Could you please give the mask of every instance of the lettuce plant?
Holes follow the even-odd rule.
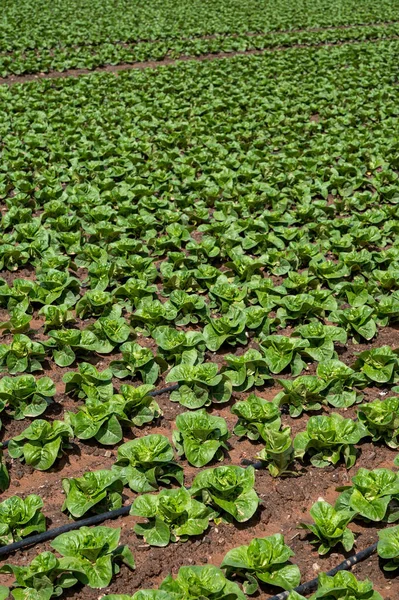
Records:
[[[145,297],[140,300],[135,311],[131,316],[131,322],[133,327],[141,329],[143,332],[148,333],[154,329],[158,325],[163,325],[175,320],[177,313],[176,308],[170,303],[163,304],[157,299]]]
[[[44,305],[55,304],[61,304],[65,303],[71,306],[74,305],[79,294],[80,283],[77,278],[73,277],[66,271],[51,268],[36,275],[39,284],[34,287],[31,297],[34,301]]]
[[[95,527],[82,527],[78,530],[61,534],[53,540],[50,546],[61,555],[59,566],[62,570],[71,572],[79,582],[92,588],[100,589],[108,586],[112,579],[113,575],[119,573],[121,563],[126,564],[130,569],[134,569],[135,565],[132,553],[128,547],[119,545],[121,529],[112,528],[103,526]]]
[[[351,406],[356,403],[361,401],[362,396],[354,389],[356,385],[363,385],[363,378],[361,374],[356,373],[353,369],[337,359],[332,359],[327,361],[319,363],[317,369],[317,376],[325,383],[323,393],[327,403],[336,408],[345,408]]]
[[[393,382],[397,374],[398,366],[398,355],[388,346],[383,346],[378,348],[367,350],[360,353],[353,366],[354,369],[364,375],[367,381],[378,383],[384,383]]]
[[[0,381],[0,408],[6,408],[15,420],[21,420],[27,417],[36,417],[42,414],[46,409],[50,403],[56,391],[54,382],[48,377],[42,377],[37,379],[32,375],[23,375],[12,378],[5,375]]]
[[[167,370],[167,363],[159,356],[154,356],[153,352],[148,348],[140,346],[137,342],[126,342],[118,348],[122,354],[122,359],[117,361],[112,361],[109,366],[114,376],[119,378],[132,377],[139,375],[144,384],[154,384],[157,380],[161,371]]]
[[[67,412],[64,419],[72,428],[75,436],[83,440],[95,438],[99,443],[106,445],[113,445],[121,441],[123,437],[122,427],[129,427],[133,425],[140,426],[155,419],[161,414],[158,404],[148,393],[154,386],[144,385],[136,387],[128,385],[121,385],[120,394],[113,395],[109,400],[87,400],[86,405],[81,407],[77,413]]]
[[[324,467],[331,463],[335,466],[343,456],[347,469],[351,468],[355,463],[356,459],[356,450],[353,446],[369,434],[364,425],[351,419],[346,419],[335,412],[328,416],[323,415],[310,417],[305,431],[297,434],[294,440],[295,455],[303,460],[305,455],[310,455],[310,460],[313,465],[319,467]]]
[[[339,323],[353,338],[354,342],[359,342],[363,340],[371,340],[376,334],[377,330],[374,311],[374,308],[367,305],[363,305],[359,307],[340,309],[330,313],[329,317],[330,321]]]
[[[42,369],[41,363],[45,357],[45,349],[41,343],[32,341],[29,337],[23,334],[15,334],[10,345],[4,344],[0,344],[0,371],[6,371],[11,374],[16,374],[26,372],[31,373]]]
[[[323,392],[327,386],[327,383],[317,376],[308,375],[304,375],[291,379],[278,379],[279,383],[283,386],[284,390],[278,393],[272,401],[278,405],[288,405],[289,411],[291,417],[298,417],[304,412],[320,410],[324,401]]]
[[[169,598],[172,596],[178,600],[194,600],[200,597],[207,600],[245,600],[245,595],[236,583],[231,581],[226,578],[222,570],[212,565],[205,565],[203,566],[186,566],[180,568],[176,577],[174,579],[171,574],[165,578],[159,586],[159,590],[166,592]],[[159,596],[156,600],[162,600]]]
[[[399,397],[390,397],[381,400],[377,399],[369,403],[359,405],[358,410],[358,418],[364,425],[372,436],[373,443],[383,440],[386,445],[392,448],[399,448]]]
[[[7,545],[26,537],[34,533],[40,533],[46,531],[46,521],[41,509],[44,505],[42,498],[32,493],[24,499],[17,496],[12,496],[0,503],[0,545]]]
[[[66,367],[71,365],[76,359],[76,353],[87,353],[88,351],[101,352],[103,348],[94,332],[88,330],[68,329],[56,329],[48,332],[49,339],[43,343],[51,349],[54,362],[61,367]],[[104,349],[111,352],[114,347]]]
[[[368,470],[364,468],[360,468],[352,479],[352,485],[339,487],[337,490],[342,492],[336,502],[335,507],[338,510],[351,510],[355,515],[371,521],[381,521],[386,520],[391,523],[399,517],[399,512],[397,508],[399,497],[399,475],[386,468],[380,468],[373,470]]]
[[[228,466],[222,466],[202,471],[194,478],[191,489],[191,494],[195,497],[200,497],[202,502],[213,507],[222,517],[227,518],[233,517],[233,519],[239,522],[244,522],[249,520],[255,513],[258,507],[260,501],[254,489],[255,481],[255,471],[253,467],[242,468],[237,466],[230,465]]]
[[[350,551],[354,544],[354,534],[347,526],[354,516],[352,510],[337,510],[324,500],[319,500],[310,508],[310,514],[313,519],[314,523],[312,524],[301,523],[300,526],[312,534],[312,538],[311,543],[317,545],[319,555],[327,554],[330,550],[338,544],[342,544],[346,552]]]
[[[92,349],[96,352],[106,354],[111,352],[117,345],[122,344],[127,341],[131,333],[131,329],[122,315],[121,317],[122,309],[120,305],[114,305],[111,311],[106,315],[98,318],[88,329],[92,334],[93,332],[97,339]]]
[[[227,363],[227,368],[224,373],[231,381],[234,388],[238,391],[246,391],[254,386],[259,387],[264,385],[265,381],[272,380],[266,361],[260,352],[254,349],[250,349],[240,356],[229,354],[224,357]]]
[[[328,360],[334,357],[334,341],[344,345],[347,340],[347,334],[343,328],[329,325],[325,325],[317,321],[297,327],[292,335],[308,340],[309,344],[303,351],[304,355],[318,362]]]
[[[45,321],[45,331],[62,328],[66,325],[75,322],[74,315],[68,304],[63,304],[59,305],[45,305],[37,312],[40,316],[44,315]]]
[[[269,472],[272,477],[277,477],[294,474],[290,467],[294,459],[294,449],[291,437],[291,427],[285,427],[280,430],[273,428],[265,428],[263,432],[262,437],[265,442],[265,446],[258,454],[257,458],[267,464]]]
[[[320,573],[318,577],[318,587],[316,592],[312,595],[311,600],[328,600],[332,599],[337,600],[368,600],[383,600],[382,596],[373,589],[373,585],[371,581],[367,579],[362,581],[357,580],[355,576],[350,572],[346,571],[340,571],[332,577],[324,573]]]
[[[214,459],[220,460],[223,455],[223,450],[228,450],[226,442],[230,435],[225,420],[221,417],[208,415],[204,408],[196,411],[183,413],[177,416],[175,423],[177,429],[173,433],[173,441],[180,457],[185,455],[189,463],[196,467],[203,467]]]
[[[304,340],[299,338],[280,335],[269,335],[262,339],[261,344],[264,351],[264,358],[272,374],[276,374],[280,373],[290,366],[292,375],[296,376],[300,374],[305,365],[301,358],[300,353],[303,349],[309,346],[308,340]]]
[[[149,522],[136,524],[134,530],[137,535],[143,536],[147,544],[163,547],[167,546],[169,542],[186,541],[190,536],[202,534],[209,527],[209,521],[214,517],[214,511],[201,502],[192,498],[189,491],[182,487],[178,489],[162,490],[157,494],[144,494],[137,497],[133,502],[130,514],[147,518]]]
[[[258,588],[258,581],[287,590],[291,590],[299,585],[301,576],[298,566],[289,562],[290,557],[294,555],[293,551],[286,545],[282,534],[275,534],[269,537],[252,539],[249,545],[244,545],[230,550],[224,557],[221,568],[226,570],[226,575],[229,579],[233,575],[237,575],[245,580],[244,585],[244,591],[250,595],[256,592]]]
[[[202,354],[205,347],[204,340],[201,333],[194,331],[186,331],[178,330],[166,325],[161,325],[153,330],[151,334],[158,346],[158,351],[162,359],[163,359],[168,363],[180,363],[183,352],[195,348]]]
[[[246,345],[248,340],[245,331],[246,317],[244,311],[240,308],[232,306],[226,314],[219,318],[210,318],[208,323],[203,330],[203,335],[207,349],[216,352],[225,342],[234,346],[238,344]]]
[[[287,295],[282,297],[279,301],[280,307],[277,311],[277,317],[285,327],[286,321],[307,319],[325,316],[326,311],[331,311],[337,309],[337,304],[330,290],[313,290],[308,293],[300,293],[296,295]]]
[[[14,600],[50,600],[51,597],[61,596],[64,590],[74,586],[77,582],[77,578],[70,572],[64,570],[60,564],[60,560],[51,551],[44,551],[36,556],[29,565],[25,566],[15,565],[7,563],[0,567],[0,573],[14,574],[15,580],[12,593]],[[8,593],[4,598],[8,597]]]
[[[176,289],[172,291],[169,298],[170,302],[174,305],[178,312],[175,321],[176,325],[181,326],[185,326],[191,323],[197,323],[200,321],[204,321],[207,315],[208,309],[207,305],[202,297],[196,294],[189,294],[185,291]]]
[[[214,363],[191,364],[185,357],[184,362],[172,368],[165,379],[165,383],[179,383],[179,389],[173,391],[170,397],[170,401],[177,401],[184,407],[194,410],[211,404],[211,402],[222,403],[226,402],[230,399],[232,391],[232,387],[230,379],[224,374],[219,373],[218,365]],[[184,356],[188,356],[187,352]]]
[[[176,480],[181,486],[183,486],[183,468],[174,461],[174,451],[167,437],[159,434],[152,434],[132,440],[118,447],[117,461],[111,468],[122,480],[125,485],[127,484],[132,490],[138,493],[149,492],[157,490],[160,484],[169,484],[172,480]]]
[[[386,571],[396,571],[399,567],[399,525],[397,526],[383,529],[378,532],[379,542],[378,540],[377,548],[378,556],[383,559],[389,561],[383,564],[383,569]]]
[[[56,420],[51,423],[40,419],[35,419],[22,433],[11,440],[8,446],[9,455],[13,458],[18,458],[34,468],[38,470],[47,470],[51,468],[55,461],[63,455],[65,449],[69,447],[69,438],[73,437],[73,432],[69,425],[61,421]]]
[[[265,434],[265,430],[272,429],[278,430],[281,424],[280,411],[277,403],[265,400],[252,393],[248,396],[246,400],[235,402],[230,411],[238,417],[238,421],[234,428],[234,434],[240,437],[246,436],[251,440],[256,440],[260,437],[264,439]]]
[[[83,319],[92,316],[99,316],[106,315],[110,310],[115,301],[115,296],[110,292],[95,289],[86,291],[86,292],[77,303],[75,308],[77,316]]]
[[[29,330],[29,326],[32,319],[32,315],[26,312],[28,309],[28,303],[26,304],[21,304],[20,306],[16,306],[9,311],[9,320],[0,323],[0,329],[4,329],[4,333],[20,334]]]
[[[115,472],[107,470],[101,470],[97,471],[90,471],[77,478],[62,478],[62,486],[66,497],[62,507],[62,510],[67,512],[75,518],[80,518],[88,512],[101,513],[116,509],[122,507],[122,499],[123,483],[118,474]]]
[[[65,392],[71,395],[75,395],[79,398],[87,398],[90,400],[106,401],[111,399],[113,393],[112,376],[112,370],[106,369],[101,372],[92,364],[85,362],[79,363],[77,372],[71,371],[67,372],[63,377],[63,381],[65,384]]]

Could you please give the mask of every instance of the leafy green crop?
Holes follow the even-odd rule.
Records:
[[[119,378],[132,377],[139,373],[144,384],[154,384],[157,380],[161,371],[165,370],[167,366],[164,360],[157,356],[155,357],[152,351],[148,348],[143,347],[134,342],[126,342],[119,347],[122,354],[122,359],[118,361],[112,361],[110,365],[113,375]]]
[[[348,552],[352,549],[355,540],[353,532],[347,526],[354,516],[352,510],[336,510],[327,502],[323,500],[319,500],[310,508],[310,514],[314,520],[313,524],[300,523],[300,526],[311,533],[313,536],[311,543],[318,545],[318,551],[320,555],[326,554],[334,547],[338,544],[342,544],[343,548]]]
[[[213,507],[220,515],[229,520],[228,515],[232,516],[235,521],[242,522],[248,521],[255,513],[258,507],[260,501],[254,488],[255,482],[255,471],[253,467],[242,468],[237,466],[222,466],[211,469],[207,469],[197,474],[193,481],[191,489],[191,494],[195,497],[200,497],[202,502]]]
[[[244,590],[247,594],[253,594],[258,590],[257,580],[286,590],[290,590],[298,586],[300,582],[300,572],[298,566],[289,562],[290,557],[294,555],[293,551],[285,544],[283,535],[277,534],[264,538],[254,538],[248,546],[244,545],[229,551],[224,558],[221,567],[225,569],[228,577],[235,573],[245,579]]]
[[[397,354],[388,346],[382,346],[382,347],[364,351],[360,353],[358,358],[354,364],[354,368],[359,371],[365,376],[367,381],[379,383],[386,383],[394,381],[397,377],[398,359]]]
[[[45,551],[35,556],[28,566],[20,566],[6,563],[0,567],[0,573],[14,574],[15,580],[13,586],[12,595],[15,600],[48,600],[54,596],[60,596],[64,590],[74,586],[77,582],[77,578],[70,572],[65,572],[65,570],[60,564],[60,560],[51,552]]]
[[[382,440],[391,448],[399,448],[399,442],[398,438],[399,432],[399,397],[389,397],[381,400],[377,399],[369,403],[362,404],[358,408],[358,417],[370,433],[374,442]]]
[[[171,444],[165,436],[158,434],[152,434],[138,438],[119,446],[117,460],[111,468],[122,480],[126,484],[134,491],[138,493],[154,491],[157,490],[160,484],[169,484],[171,480],[175,480],[181,485],[183,485],[183,470],[181,466],[175,463],[173,449]]]
[[[318,377],[310,375],[303,375],[292,379],[279,379],[279,383],[283,386],[284,390],[276,395],[273,402],[279,405],[288,405],[291,417],[298,417],[304,412],[321,410],[322,403],[324,403],[324,397],[323,393],[327,386],[327,383]]]
[[[69,447],[69,440],[73,435],[72,429],[64,422],[55,420],[51,423],[40,419],[36,419],[19,435],[14,437],[10,442],[8,446],[8,452],[12,458],[17,458],[36,469],[41,470],[47,470],[51,468],[55,461],[63,455],[65,449]]]
[[[27,417],[36,417],[42,414],[47,408],[55,394],[55,386],[53,381],[48,377],[44,377],[37,379],[32,375],[23,375],[11,378],[5,375],[0,381],[0,405],[13,415],[14,419],[21,420]]]
[[[0,370],[7,371],[12,374],[27,372],[32,372],[43,369],[41,364],[45,357],[45,349],[41,343],[33,341],[27,336],[23,334],[15,334],[10,345],[4,344],[0,344]]]
[[[335,576],[329,576],[323,573],[319,574],[318,581],[318,588],[315,594],[311,595],[311,600],[327,599],[334,598],[334,600],[346,600],[349,598],[356,600],[383,600],[382,596],[373,589],[373,585],[371,581],[367,579],[362,581],[356,579],[354,575],[347,571],[339,571]]]
[[[46,530],[46,521],[44,516],[41,511],[44,503],[40,497],[32,493],[24,499],[17,496],[12,496],[0,503],[0,545],[6,545],[19,540],[34,533],[40,533]]]
[[[238,421],[234,428],[234,434],[241,437],[246,436],[251,440],[265,439],[266,431],[271,428],[277,430],[279,429],[281,424],[280,411],[276,402],[271,402],[263,399],[252,393],[247,397],[245,401],[238,401],[231,407],[231,412],[238,417]]]
[[[196,467],[203,467],[215,458],[220,460],[223,455],[223,451],[228,449],[226,441],[230,436],[225,420],[219,417],[208,415],[204,409],[192,412],[188,412],[178,415],[175,422],[177,430],[173,431],[173,441],[177,449],[179,456],[185,455],[189,463]]]
[[[295,474],[290,469],[295,457],[295,453],[291,435],[291,427],[286,427],[280,430],[273,428],[265,428],[262,436],[265,442],[265,446],[258,454],[257,458],[267,464],[269,472],[273,477],[277,477]]]
[[[165,379],[166,383],[171,383],[175,382],[179,383],[179,389],[172,392],[170,399],[173,401],[177,401],[183,406],[194,410],[211,404],[211,402],[222,403],[226,402],[230,399],[232,391],[232,385],[229,377],[225,374],[220,374],[217,364],[213,363],[191,364],[194,357],[185,353],[184,361],[180,364],[172,368]]]
[[[384,571],[393,571],[399,568],[399,526],[389,528],[378,531],[379,540],[377,547],[377,552],[380,557],[389,561],[383,565]]]
[[[153,385],[144,385],[136,387],[125,385],[120,386],[120,394],[112,395],[109,399],[101,400],[101,394],[109,385],[91,388],[95,395],[93,401],[88,399],[85,405],[77,413],[67,412],[65,416],[65,422],[73,429],[74,435],[80,439],[90,439],[94,438],[103,445],[113,445],[121,441],[123,437],[122,428],[134,425],[139,426],[152,421],[161,414],[158,403],[147,393],[153,389]],[[95,397],[98,393],[99,399]]]
[[[188,600],[201,597],[210,600],[245,600],[245,595],[236,583],[228,580],[224,575],[223,571],[212,565],[207,565],[203,566],[188,566],[180,568],[175,579],[170,574],[164,579],[159,587],[159,589],[181,600],[185,598]]]
[[[227,369],[224,373],[231,381],[236,391],[245,391],[254,387],[264,386],[265,381],[272,379],[269,373],[266,360],[258,350],[250,349],[240,356],[230,355],[224,356],[227,363]]]
[[[309,342],[303,339],[292,337],[288,337],[280,335],[271,335],[265,337],[262,341],[262,346],[265,352],[264,357],[266,362],[272,374],[276,374],[280,373],[290,366],[292,375],[299,375],[305,365],[301,358],[300,351],[309,346]]]
[[[395,473],[388,469],[382,468],[370,470],[361,467],[352,479],[352,486],[344,486],[336,489],[343,492],[336,501],[335,508],[338,510],[349,510],[353,511],[355,517],[359,516],[371,521],[379,521],[386,520],[391,523],[399,517],[397,508],[399,496],[399,476]]]
[[[59,567],[64,571],[70,571],[78,581],[93,588],[103,588],[109,585],[113,575],[120,572],[120,563],[126,564],[130,569],[134,569],[135,565],[132,553],[128,547],[119,544],[121,529],[110,528],[103,526],[91,527],[82,527],[78,530],[61,534],[53,540],[50,546],[60,554]]]
[[[142,536],[147,543],[154,546],[167,546],[169,542],[186,541],[190,536],[202,534],[208,528],[209,522],[215,514],[213,510],[202,503],[192,498],[189,491],[182,487],[178,489],[162,490],[157,495],[143,494],[137,497],[133,502],[130,514],[147,518],[148,522],[143,524],[139,523],[135,525],[134,530],[137,535]]]
[[[63,478],[62,485],[66,497],[61,510],[67,511],[75,518],[80,518],[88,512],[102,513],[122,507],[122,497],[123,483],[118,474],[114,472],[105,470],[84,473],[82,477],[74,478]]]
[[[308,420],[306,431],[298,434],[294,440],[295,455],[302,459],[306,454],[310,454],[310,460],[313,465],[318,467],[322,467],[326,466],[330,463],[337,464],[341,458],[344,458],[345,464],[348,469],[352,467],[356,461],[356,450],[354,446],[363,438],[369,435],[367,429],[359,422],[344,418],[338,414],[334,413],[329,416],[313,416]]]

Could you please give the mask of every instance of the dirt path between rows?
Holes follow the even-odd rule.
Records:
[[[260,55],[266,53],[270,53],[295,49],[315,47],[315,48],[341,46],[352,44],[363,44],[397,40],[399,39],[398,35],[381,38],[377,38],[365,40],[349,40],[333,42],[321,42],[314,44],[308,43],[277,46],[273,48],[257,49],[252,49],[240,51],[212,53],[196,56],[181,56],[174,59],[165,58],[159,61],[146,61],[103,66],[92,69],[72,69],[61,72],[57,71],[50,71],[47,73],[40,73],[10,76],[5,78],[0,78],[0,85],[12,85],[47,79],[54,79],[72,77],[106,72],[115,74],[121,71],[151,69],[178,64],[179,62],[196,61],[208,61],[217,60],[239,56]]]

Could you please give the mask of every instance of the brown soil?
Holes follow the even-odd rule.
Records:
[[[351,44],[377,43],[385,41],[391,41],[399,39],[398,35],[383,38],[379,38],[364,40],[349,40],[337,42],[321,42],[314,44],[290,44],[267,48],[261,50],[253,49],[242,51],[211,53],[198,56],[180,56],[175,59],[166,58],[159,61],[148,61],[129,63],[124,63],[116,65],[108,65],[91,69],[71,69],[60,72],[58,71],[50,71],[46,73],[41,73],[22,75],[14,75],[4,78],[0,78],[0,85],[11,85],[30,82],[45,79],[56,79],[70,77],[77,77],[97,73],[114,73],[116,77],[119,71],[150,69],[178,64],[180,62],[193,61],[207,61],[224,59],[239,56],[260,55],[266,53],[284,51],[290,49],[294,49],[312,47],[324,47],[341,46]]]

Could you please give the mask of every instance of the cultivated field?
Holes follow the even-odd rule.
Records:
[[[56,596],[73,600],[277,600],[396,600],[399,596],[399,381],[399,2],[357,1],[194,1],[140,3],[129,0],[0,1],[0,36],[0,271],[0,396],[2,455],[0,466],[0,599],[47,600]],[[353,562],[352,570],[324,575],[347,559]],[[319,576],[318,583],[290,591]]]

